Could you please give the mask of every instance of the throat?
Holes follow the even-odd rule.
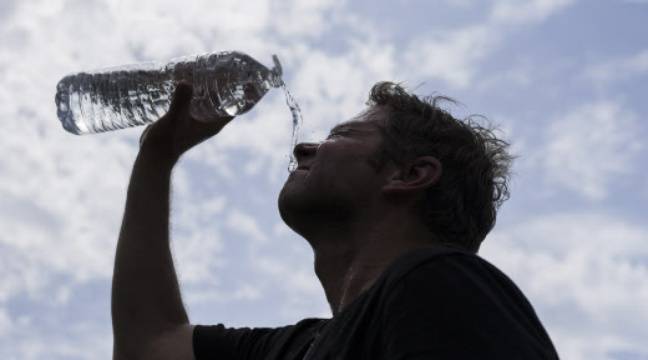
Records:
[[[340,299],[336,309],[333,311],[334,317],[341,312],[354,302],[366,292],[368,291],[375,282],[378,276],[376,276],[364,281],[360,280],[355,281],[352,277],[347,284],[343,284]]]
[[[372,286],[385,268],[384,264],[355,263],[354,261],[344,262],[337,258],[336,261],[328,262],[324,262],[321,257],[316,257],[316,273],[322,284],[333,315],[336,316],[351,304]]]

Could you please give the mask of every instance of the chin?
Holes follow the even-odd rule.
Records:
[[[306,239],[307,235],[320,230],[322,226],[328,226],[332,223],[346,222],[351,218],[350,203],[342,198],[334,196],[332,192],[314,191],[307,191],[299,186],[290,185],[287,183],[281,191],[278,198],[278,208],[282,219],[291,229]]]
[[[279,195],[278,200],[278,207],[281,218],[290,228],[299,233],[298,228],[299,219],[299,214],[305,212],[304,205],[299,203],[301,202],[298,195],[291,189],[287,186],[285,184]]]

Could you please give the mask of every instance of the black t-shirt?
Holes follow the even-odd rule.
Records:
[[[293,325],[276,328],[227,328],[222,325],[196,326],[193,335],[194,352],[197,360],[364,360],[382,360],[533,359],[559,359],[556,350],[528,300],[511,280],[493,265],[476,255],[445,246],[436,246],[413,251],[399,258],[388,267],[371,287],[331,319],[307,318]]]

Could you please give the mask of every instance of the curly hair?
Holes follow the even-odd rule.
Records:
[[[382,167],[388,160],[400,165],[419,156],[434,156],[441,162],[443,171],[439,181],[428,189],[418,203],[417,210],[427,227],[440,237],[440,241],[459,246],[469,251],[476,253],[485,237],[495,225],[497,210],[510,196],[508,183],[510,179],[510,168],[514,157],[508,151],[510,144],[495,135],[496,128],[489,124],[485,127],[479,124],[475,119],[487,119],[482,116],[472,115],[462,120],[455,119],[451,114],[436,105],[441,101],[456,104],[453,99],[443,96],[419,97],[406,91],[401,85],[390,82],[378,82],[371,88],[367,106],[386,106],[388,112],[386,121],[379,126],[384,141],[377,157],[377,167]]]

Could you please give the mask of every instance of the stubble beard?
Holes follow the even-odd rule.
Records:
[[[338,224],[347,222],[352,218],[352,213],[349,201],[336,195],[332,192],[328,192],[311,190],[291,188],[285,185],[279,195],[278,201],[278,205],[281,217],[286,224],[288,226],[303,237],[308,239],[310,235],[332,224]]]

